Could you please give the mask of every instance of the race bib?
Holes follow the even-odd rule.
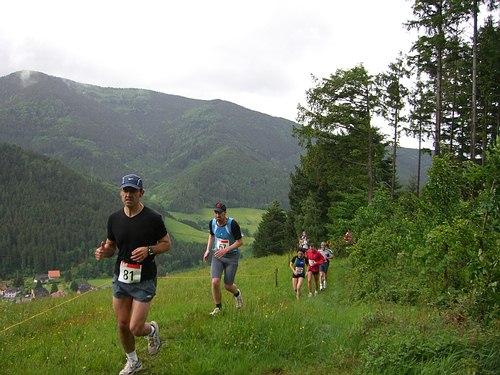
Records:
[[[296,273],[298,274],[302,274],[304,272],[304,268],[302,267],[296,267]]]
[[[311,259],[309,261],[309,266],[311,266],[311,267],[315,265],[315,261]]]
[[[229,246],[229,240],[225,239],[221,239],[217,238],[216,250],[217,249],[224,249]]]
[[[121,261],[120,266],[120,271],[118,281],[129,284],[138,283],[141,281],[141,275],[142,265],[138,264],[132,264]]]

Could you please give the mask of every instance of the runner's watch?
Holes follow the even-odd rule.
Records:
[[[148,246],[148,255],[150,255],[150,256],[154,255],[153,247],[152,246]]]

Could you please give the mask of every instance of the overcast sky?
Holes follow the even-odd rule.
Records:
[[[411,17],[411,2],[404,0],[251,0],[246,1],[230,0],[143,0],[9,0],[2,3],[0,18],[0,77],[21,70],[32,70],[80,82],[106,87],[141,88],[198,99],[223,99],[263,113],[296,121],[298,103],[305,104],[305,91],[314,86],[311,75],[321,78],[327,77],[338,69],[349,69],[362,62],[370,74],[381,73],[397,56],[399,51],[407,53],[414,39],[401,25]],[[403,141],[402,146],[416,147],[416,142]]]

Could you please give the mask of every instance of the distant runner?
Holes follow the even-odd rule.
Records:
[[[305,256],[308,262],[308,269],[307,273],[308,283],[309,297],[312,297],[313,293],[312,284],[312,279],[314,279],[315,287],[314,295],[317,296],[319,292],[319,266],[324,262],[324,258],[318,250],[314,246],[310,246],[312,247],[306,251]]]
[[[321,245],[321,249],[318,251],[321,253],[325,260],[320,266],[319,268],[320,274],[320,290],[322,290],[326,289],[327,276],[329,267],[330,260],[333,259],[334,255],[332,251],[327,247],[327,243],[322,241]]]
[[[236,308],[243,308],[243,301],[241,291],[234,283],[234,281],[238,267],[239,253],[238,249],[243,243],[240,226],[233,218],[226,216],[226,206],[218,202],[214,207],[214,217],[209,224],[209,235],[206,250],[204,256],[204,261],[208,262],[209,256],[212,249],[211,272],[211,279],[212,293],[215,304],[215,309],[209,314],[215,316],[219,314],[222,308],[222,298],[220,284],[223,271],[224,273],[224,288],[233,294],[236,302]]]
[[[304,255],[305,250],[300,246],[297,251],[297,255],[293,257],[290,263],[290,268],[292,271],[292,285],[297,299],[300,299],[301,293],[302,284],[305,276],[307,261]]]

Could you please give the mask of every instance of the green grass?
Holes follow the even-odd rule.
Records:
[[[447,325],[436,311],[426,308],[416,308],[391,305],[351,303],[344,275],[348,270],[346,260],[335,260],[329,270],[329,288],[317,297],[296,300],[291,285],[288,255],[241,260],[236,280],[243,293],[245,305],[242,310],[235,310],[233,296],[223,291],[223,313],[215,318],[207,315],[213,308],[210,286],[209,267],[159,279],[158,290],[149,318],[159,321],[164,346],[156,357],[148,356],[145,338],[137,338],[137,351],[146,369],[143,374],[355,374],[397,373],[404,367],[404,373],[451,374],[481,369],[481,358],[490,356],[488,363],[494,366],[498,357],[498,336],[490,335],[491,340],[484,345],[486,351],[476,352],[483,342],[478,331],[469,341],[463,339],[464,329]],[[0,304],[0,374],[117,374],[124,364],[124,354],[118,340],[109,287],[97,291],[55,299],[48,299],[22,304]],[[453,372],[446,372],[450,362],[454,363]],[[488,366],[483,364],[482,373],[488,374]]]
[[[193,242],[206,244],[208,236],[208,223],[213,217],[213,209],[206,208],[190,214],[177,212],[169,212],[175,218],[165,218],[165,223],[168,231],[174,235],[177,240],[184,242]],[[239,224],[241,228],[247,230],[252,236],[245,236],[244,241],[245,245],[249,245],[253,243],[253,235],[256,232],[262,216],[265,211],[256,209],[246,208],[234,208],[227,212],[229,216],[233,217]],[[182,222],[183,220],[195,223],[202,229],[200,230]]]
[[[265,212],[265,210],[254,209],[250,208],[233,208],[227,210],[227,215],[234,218],[239,223],[242,228],[246,228],[251,234],[255,233],[261,220],[262,216]],[[169,213],[177,220],[189,220],[199,224],[205,231],[208,227],[208,223],[213,217],[213,210],[209,208],[204,208],[194,213],[186,214],[188,213],[172,212]]]
[[[208,231],[202,231],[192,227],[177,220],[166,217],[165,219],[165,223],[167,230],[175,236],[175,238],[182,242],[187,242],[204,243],[206,244],[208,236]]]

